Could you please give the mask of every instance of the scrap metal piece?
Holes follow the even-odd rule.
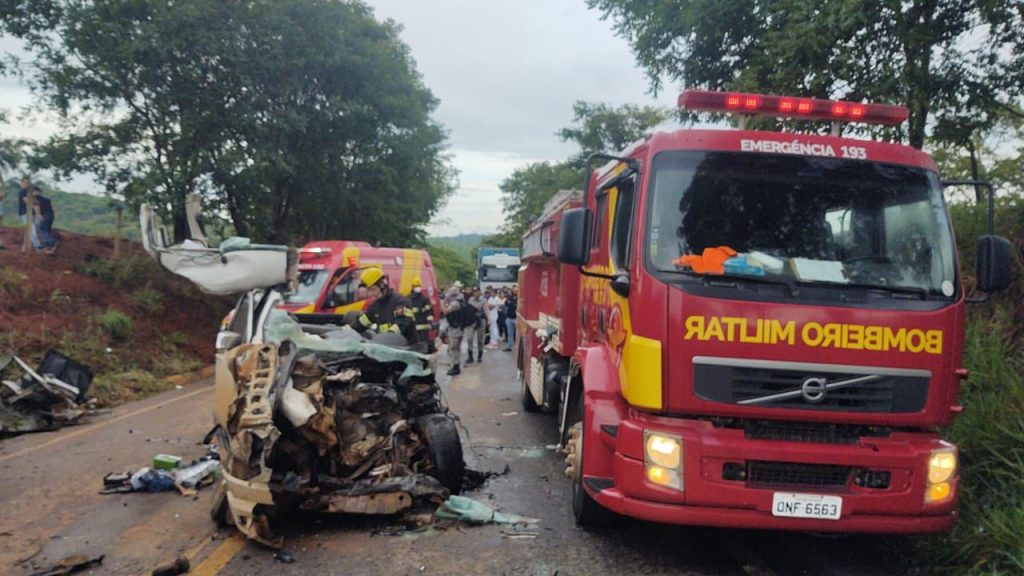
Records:
[[[25,361],[10,353],[0,358],[0,377],[10,368],[15,366],[21,369],[21,378],[16,380],[4,379],[0,388],[0,435],[10,435],[28,432],[48,431],[77,422],[82,416],[95,412],[88,405],[84,405],[85,395],[93,377],[91,370],[59,352],[50,349],[37,369],[33,369]]]
[[[348,496],[336,494],[327,497],[327,507],[326,512],[335,513],[382,514],[393,514],[410,508],[413,502],[412,498],[407,492],[391,492],[393,493],[372,494],[356,496]]]

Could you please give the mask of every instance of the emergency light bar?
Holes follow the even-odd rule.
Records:
[[[331,252],[331,248],[317,247],[312,248],[304,248],[299,250],[300,261],[316,259],[327,256],[330,256]]]
[[[754,94],[697,90],[686,90],[678,97],[678,105],[682,108],[693,110],[795,118],[796,119],[821,120],[837,122],[857,122],[869,124],[897,125],[907,120],[910,111],[906,107],[880,104],[868,104],[830,100]]]

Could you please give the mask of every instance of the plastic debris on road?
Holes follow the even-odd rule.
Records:
[[[143,467],[130,476],[129,483],[134,491],[157,492],[172,490],[175,486],[175,476],[166,471],[153,469],[147,467]]]
[[[438,519],[463,521],[478,524],[529,524],[540,523],[539,519],[530,518],[512,514],[499,512],[484,504],[467,497],[452,495],[436,510],[435,515]]]

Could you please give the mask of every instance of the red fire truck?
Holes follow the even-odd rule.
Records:
[[[587,164],[583,192],[558,194],[525,235],[520,282],[518,361],[524,410],[557,412],[575,516],[580,525],[598,524],[617,513],[658,522],[828,532],[922,533],[948,529],[957,519],[958,453],[937,431],[959,413],[958,388],[967,371],[961,364],[965,297],[941,181],[931,156],[905,145],[840,137],[844,122],[898,125],[909,116],[904,107],[764,95],[687,90],[678,101],[687,110],[737,113],[739,130],[689,129],[652,135],[615,156],[598,154]],[[1008,285],[1010,245],[990,231],[979,239],[977,287],[986,293]],[[755,114],[832,122],[831,136],[747,130],[742,125]]]

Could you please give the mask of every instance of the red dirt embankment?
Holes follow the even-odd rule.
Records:
[[[59,231],[60,244],[54,254],[19,251],[23,228],[3,227],[0,231],[0,239],[7,249],[0,250],[0,352],[9,349],[22,357],[36,361],[50,348],[57,349],[94,369],[98,381],[106,378],[108,389],[115,375],[146,373],[158,377],[208,364],[212,361],[214,338],[229,301],[203,295],[189,282],[163,269],[150,259],[136,242],[122,241],[120,260],[112,261],[113,239]],[[124,330],[124,321],[117,325],[117,311],[130,318],[130,327]],[[139,396],[128,390],[128,394],[112,393],[110,401]]]

